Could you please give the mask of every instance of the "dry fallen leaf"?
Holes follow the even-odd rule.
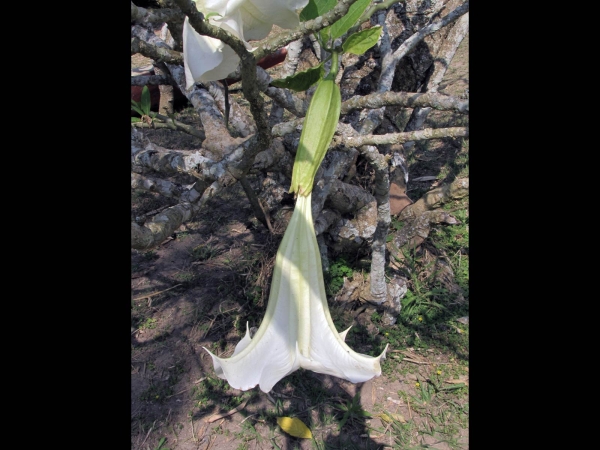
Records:
[[[384,422],[388,423],[394,420],[401,423],[406,423],[406,419],[401,414],[391,413],[381,413],[377,415],[377,416],[381,418]]]
[[[282,430],[294,437],[310,439],[312,438],[312,434],[309,428],[300,420],[296,418],[284,417],[278,417],[277,421]]]

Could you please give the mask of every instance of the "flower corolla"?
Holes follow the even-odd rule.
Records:
[[[374,357],[357,353],[344,342],[348,329],[338,334],[330,315],[324,285],[320,254],[312,219],[311,197],[298,195],[295,208],[277,253],[267,310],[264,318],[255,335],[251,338],[248,326],[245,336],[236,346],[232,356],[228,358],[218,357],[205,348],[212,358],[216,374],[221,378],[226,379],[233,388],[247,390],[259,385],[262,391],[267,392],[282,378],[300,368],[345,379],[355,383],[366,381],[381,374],[380,361],[385,358],[387,345],[380,356]]]
[[[247,50],[253,50],[247,40],[257,40],[262,39],[268,35],[274,24],[285,29],[296,27],[299,23],[298,10],[306,6],[309,0],[196,0],[197,7],[203,14],[216,13],[209,18],[210,23],[227,31],[245,42]],[[183,29],[183,46],[186,86],[187,90],[196,82],[205,82],[223,79],[237,68],[239,57],[231,48],[219,40],[198,34],[189,23],[188,17],[186,16]]]

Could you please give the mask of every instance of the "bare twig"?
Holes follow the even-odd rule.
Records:
[[[177,284],[177,285],[171,287],[167,289],[149,294],[143,295],[133,299],[136,301],[148,298],[148,299],[152,297],[160,294],[175,288],[176,287],[181,286],[181,284]]]
[[[250,399],[248,398],[241,404],[237,407],[225,413],[214,415],[207,419],[205,419],[206,422],[211,423],[223,418],[234,414],[240,411],[245,408],[246,405]]]
[[[165,397],[165,398],[169,398],[180,394],[185,392],[191,389],[192,389],[193,385],[192,387],[187,388],[179,392]],[[194,384],[196,384],[206,379],[206,377],[204,377],[199,380],[195,381]]]
[[[149,435],[153,429],[154,426],[156,422],[156,420],[155,420],[149,430],[144,440],[140,445],[140,447],[143,446],[143,445],[146,441],[149,436]]]

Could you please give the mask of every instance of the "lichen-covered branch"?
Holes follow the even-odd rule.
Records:
[[[150,58],[156,61],[162,61],[174,64],[183,64],[183,53],[166,48],[160,48],[143,40],[136,36],[131,38],[131,55],[139,53],[146,57]]]
[[[208,152],[180,150],[169,150],[152,144],[149,148],[143,149],[137,149],[137,151],[132,153],[132,164],[150,169],[167,176],[182,173],[193,174],[198,177],[213,181],[224,173],[224,166],[210,157],[214,155],[205,156]]]
[[[263,92],[269,97],[278,105],[289,111],[297,117],[304,117],[306,114],[307,106],[306,102],[302,100],[288,90],[271,86]]]
[[[240,136],[245,137],[256,132],[256,128],[251,119],[237,102],[230,101],[229,119],[229,123]],[[224,87],[218,82],[212,81],[205,84],[219,109],[225,116],[225,98]]]
[[[168,237],[174,233],[182,224],[191,220],[200,210],[205,203],[221,190],[221,185],[217,180],[209,185],[203,182],[199,181],[181,195],[182,202],[166,209],[153,217],[151,221],[141,224],[135,222],[131,222],[131,247],[135,249],[148,249],[156,247]]]
[[[143,226],[133,222],[131,224],[131,247],[135,249],[147,249],[155,247],[165,240],[167,237],[172,235],[182,223],[189,221],[195,214],[199,208],[195,205],[185,202],[166,209],[155,216],[150,222],[146,222]]]
[[[256,62],[258,58],[247,50],[243,42],[239,39],[220,28],[212,25],[204,20],[204,15],[197,10],[195,5],[189,0],[173,0],[189,18],[190,25],[199,33],[215,38],[219,39],[232,48],[240,58],[241,62],[242,88],[245,97],[248,101],[250,105],[250,109],[257,128],[256,139],[257,148],[251,149],[255,156],[260,151],[269,147],[272,139],[269,125],[263,98],[261,97],[256,75]]]
[[[327,199],[326,204],[333,209],[343,214],[351,213],[364,207],[376,199],[369,193],[359,186],[346,183],[338,179],[331,180],[331,185]]]
[[[438,208],[444,204],[452,200],[463,198],[469,194],[469,178],[459,178],[448,184],[443,185],[428,192],[415,203],[404,208],[398,216],[399,220],[406,221],[414,219],[426,211]]]
[[[404,248],[411,249],[421,244],[428,236],[432,224],[440,223],[453,224],[459,223],[450,213],[440,208],[444,203],[463,198],[468,195],[469,183],[469,178],[461,178],[432,190],[427,193],[415,203],[403,209],[398,218],[404,222],[405,226],[393,235],[392,240],[387,244],[387,248],[391,255],[396,259],[402,260],[404,256],[402,251]]]
[[[284,46],[311,33],[316,32],[332,24],[340,18],[344,16],[350,7],[357,0],[339,0],[336,6],[331,10],[322,16],[316,18],[305,22],[301,22],[298,27],[292,30],[285,30],[273,36],[264,39],[258,42],[252,44],[258,47],[253,53],[257,60],[265,56],[274,50]]]
[[[389,198],[389,167],[388,160],[384,155],[380,154],[376,147],[369,145],[365,145],[359,148],[361,153],[375,170],[375,197],[377,201],[377,226],[373,236],[373,241],[371,246],[372,252],[372,260],[370,278],[370,289],[371,301],[377,304],[381,304],[387,300],[387,286],[385,282],[385,251],[386,237],[391,222]]]
[[[169,181],[158,178],[146,176],[134,173],[131,173],[131,189],[142,190],[152,192],[156,192],[164,196],[172,198],[180,198],[182,194],[186,189],[182,186],[176,183],[173,183]]]
[[[141,75],[137,76],[131,76],[131,86],[159,85],[170,85],[172,82],[170,76],[160,75]]]
[[[298,39],[298,40],[291,42],[288,46],[285,62],[284,63],[280,77],[283,78],[293,75],[296,71],[299,61],[299,57],[301,53],[303,45],[302,39]],[[278,123],[283,119],[284,107],[277,102],[272,105],[269,120],[270,126]],[[267,95],[272,98],[268,93]]]
[[[448,128],[441,128],[433,129],[431,128],[409,132],[395,133],[390,133],[382,135],[339,136],[335,136],[331,145],[344,145],[348,147],[360,147],[366,145],[373,145],[396,144],[412,141],[437,139],[450,137],[454,138],[459,137],[468,137],[470,130],[466,127],[450,127]]]
[[[138,24],[144,25],[151,24],[160,24],[164,22],[168,22],[177,18],[181,15],[180,11],[168,8],[154,9],[148,9],[137,6],[131,1],[131,20]]]
[[[204,134],[194,127],[176,120],[170,117],[155,113],[154,119],[151,124],[146,123],[142,122],[132,123],[132,126],[139,128],[166,128],[174,130],[178,130],[183,131],[189,134],[199,138],[200,140],[204,140],[205,136]],[[163,121],[159,123],[156,119]]]
[[[456,21],[451,28],[447,36],[444,40],[433,63],[433,70],[426,86],[426,91],[432,95],[436,95],[439,86],[460,44],[468,32],[469,20],[469,13],[467,12]],[[407,132],[421,129],[432,108],[429,106],[418,105],[412,112],[411,117],[404,130]],[[409,151],[415,142],[407,142],[404,148],[405,152]],[[468,101],[466,101],[466,112],[468,112]]]
[[[469,113],[469,101],[436,92],[419,93],[409,92],[388,92],[370,94],[363,96],[355,96],[341,103],[341,114],[346,114],[351,111],[357,109],[373,109],[385,106],[398,106],[414,108],[419,107],[430,107],[437,110],[448,111],[455,111],[461,113]]]
[[[467,0],[441,19],[430,24],[422,28],[406,40],[390,55],[383,58],[381,76],[380,74],[378,91],[383,92],[388,90],[392,83],[396,67],[399,61],[407,54],[417,46],[417,44],[427,36],[432,34],[440,29],[456,20],[469,10],[469,0]]]
[[[231,136],[225,125],[223,116],[217,105],[213,96],[205,89],[196,85],[192,86],[189,90],[185,90],[185,76],[183,66],[167,65],[175,82],[194,107],[200,116],[206,137],[203,143],[203,147],[215,154],[222,156],[229,154],[240,146],[245,140],[244,138],[235,138]]]

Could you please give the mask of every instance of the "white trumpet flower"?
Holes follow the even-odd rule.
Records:
[[[187,15],[184,21],[183,31],[184,69],[186,81],[186,89],[190,88],[197,82],[205,82],[223,79],[236,70],[240,60],[232,48],[226,45],[222,41],[207,36],[201,35],[195,31],[189,23]]]
[[[227,31],[244,41],[247,49],[252,51],[252,46],[246,41],[262,39],[267,36],[272,28],[273,24],[285,29],[296,27],[299,23],[298,10],[306,6],[309,0],[196,0],[198,10],[206,15],[210,13],[218,14],[209,18],[210,23]],[[217,39],[201,35],[194,30],[186,16],[183,31],[183,48],[186,85],[187,90],[196,82],[205,82],[223,79],[237,68],[239,57],[231,48]]]
[[[299,194],[293,214],[277,253],[270,294],[266,314],[256,334],[251,339],[248,327],[245,336],[237,345],[232,356],[228,358],[221,358],[206,350],[212,357],[216,374],[221,378],[226,379],[233,388],[247,390],[259,385],[262,391],[269,392],[279,380],[300,368],[331,375],[356,383],[366,381],[381,374],[380,362],[384,359],[387,348],[377,357],[356,353],[344,341],[348,329],[338,334],[330,315],[324,285],[321,260],[312,218],[310,193],[307,197]]]

